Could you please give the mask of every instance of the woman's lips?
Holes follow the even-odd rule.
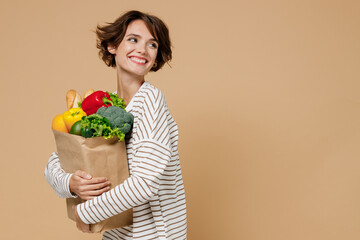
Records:
[[[144,58],[132,56],[128,58],[130,59],[130,60],[135,63],[141,65],[145,65],[148,61]]]

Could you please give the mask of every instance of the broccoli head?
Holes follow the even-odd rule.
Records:
[[[109,120],[111,128],[118,128],[122,133],[126,134],[131,131],[134,120],[134,118],[132,114],[126,111],[120,107],[114,106],[109,106],[108,108],[104,107],[99,108],[96,113],[103,117],[107,118]]]

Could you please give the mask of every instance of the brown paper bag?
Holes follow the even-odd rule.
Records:
[[[111,183],[111,188],[115,187],[129,177],[129,174],[125,141],[119,142],[118,138],[106,139],[102,137],[88,138],[58,131],[53,130],[54,134],[61,166],[67,173],[73,173],[77,170],[82,170],[87,172],[94,177],[107,177]],[[90,230],[93,232],[98,232],[106,230],[118,228],[132,224],[133,213],[131,208],[128,210],[96,224],[91,225]],[[70,198],[66,199],[68,217],[75,221],[74,211],[71,207],[85,201],[79,198]]]

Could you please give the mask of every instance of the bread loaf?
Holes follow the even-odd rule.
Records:
[[[77,108],[78,106],[78,102],[82,102],[82,99],[79,93],[76,91],[72,89],[68,91],[66,95],[67,108],[69,109],[73,108]]]
[[[90,89],[86,91],[83,98],[84,99],[88,96],[92,94],[94,91],[93,89]]]

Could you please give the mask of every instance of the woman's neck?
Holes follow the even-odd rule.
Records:
[[[144,81],[144,76],[141,76],[131,75],[122,71],[117,70],[117,93],[120,98],[124,99],[126,105],[128,105],[132,98],[136,93],[143,83]]]

